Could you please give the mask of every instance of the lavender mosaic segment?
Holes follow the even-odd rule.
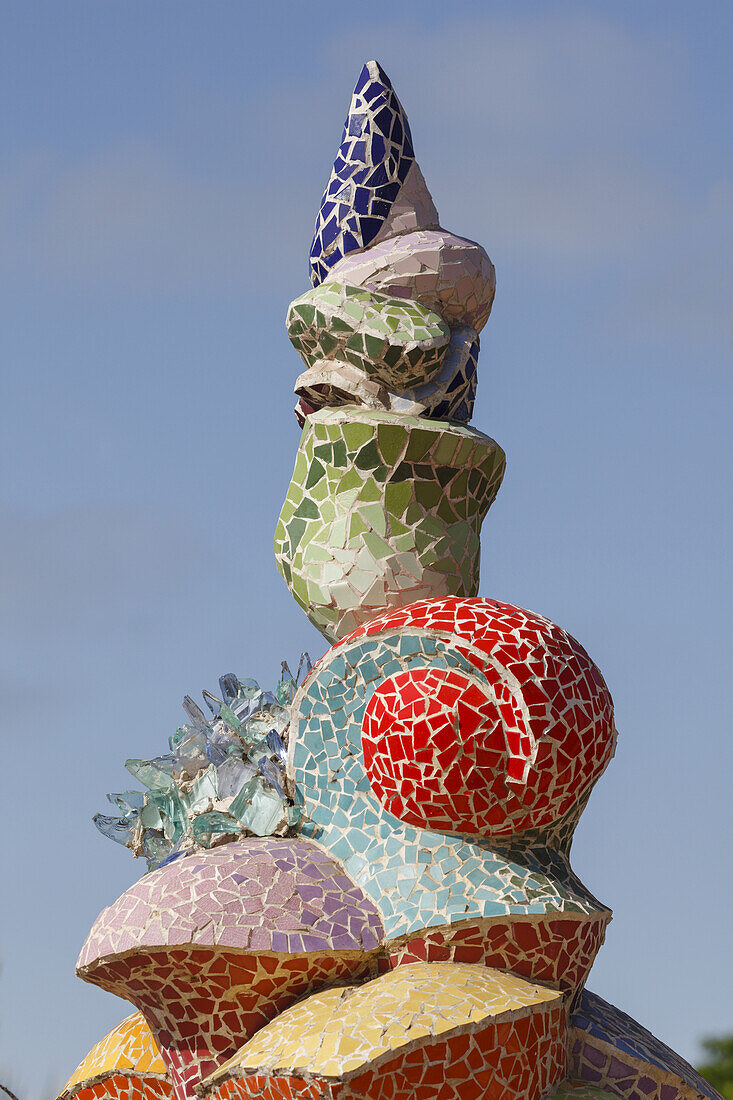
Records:
[[[466,324],[479,333],[486,323],[491,312],[496,286],[495,269],[487,253],[480,244],[458,236],[442,228],[424,229],[375,241],[368,249],[346,256],[332,267],[328,280],[410,298],[421,303],[439,314],[450,324]]]
[[[350,879],[340,863],[306,840],[262,838],[239,842],[185,857],[148,874],[99,915],[79,956],[78,967],[136,948],[195,944],[291,953],[338,950],[372,951],[382,940],[382,925],[375,906]]]
[[[574,1036],[571,1046],[574,1070],[583,1080],[606,1084],[620,1095],[636,1100],[653,1097],[663,1100],[675,1100],[679,1097],[689,1100],[698,1097],[720,1100],[720,1094],[692,1066],[632,1018],[597,995],[585,990],[570,1021]]]

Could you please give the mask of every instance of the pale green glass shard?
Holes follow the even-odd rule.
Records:
[[[154,799],[150,797],[146,797],[144,805],[140,811],[139,815],[141,824],[145,829],[163,830],[163,822],[159,808]]]
[[[228,729],[240,736],[244,735],[245,729],[244,723],[239,719],[229,705],[222,705],[220,708],[220,716]]]
[[[225,834],[238,834],[242,827],[230,814],[218,811],[211,811],[200,815],[194,820],[191,831],[192,838],[198,843],[205,847],[209,846],[213,838]]]
[[[303,806],[288,805],[286,809],[288,827],[294,827],[299,824],[303,814]]]
[[[259,712],[246,722],[246,739],[253,742],[258,743],[274,728],[280,734],[288,727],[290,717],[289,710],[276,703]]]
[[[260,687],[257,681],[253,679],[247,679],[239,681],[239,696],[245,699],[254,699],[260,692]]]
[[[194,813],[205,811],[209,803],[218,800],[218,783],[217,768],[212,764],[205,771],[198,775],[192,785],[188,796],[189,806]]]
[[[170,853],[172,847],[171,843],[159,834],[151,830],[143,835],[143,849],[148,865],[148,870],[154,870],[165,860]]]
[[[283,802],[274,792],[258,787],[254,793],[249,813],[244,815],[241,823],[257,836],[267,836],[272,834],[285,817],[286,808]]]
[[[281,679],[278,683],[276,690],[276,696],[280,704],[284,707],[291,705],[296,688],[296,681],[291,677]]]
[[[173,769],[173,757],[160,757],[152,760],[128,759],[125,764],[126,769],[138,780],[151,790],[167,790],[174,786]]]
[[[255,792],[263,783],[257,774],[245,782],[229,807],[229,813],[244,825],[244,819],[250,809],[253,796]]]
[[[120,793],[112,793],[107,795],[108,801],[117,807],[123,815],[142,809],[145,799],[145,792],[134,790],[128,790]]]
[[[189,822],[187,812],[187,802],[176,787],[167,792],[153,792],[150,797],[159,811],[161,819],[161,827],[165,835],[172,843],[176,843],[184,833],[188,832]]]
[[[93,821],[98,830],[106,837],[124,846],[132,847],[134,831],[134,819],[132,815],[127,818],[117,818],[99,814],[94,814]]]

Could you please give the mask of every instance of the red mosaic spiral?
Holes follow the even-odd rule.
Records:
[[[534,613],[486,599],[426,601],[371,622],[363,633],[416,627],[450,636],[449,647],[467,658],[476,671],[440,667],[414,667],[388,678],[371,696],[362,725],[364,759],[372,787],[386,809],[405,822],[435,830],[469,835],[506,836],[552,825],[578,803],[612,757],[615,736],[612,699],[600,673],[579,643],[554,623]]]

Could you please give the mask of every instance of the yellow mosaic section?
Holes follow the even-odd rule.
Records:
[[[128,1017],[96,1044],[74,1072],[64,1088],[64,1094],[77,1085],[106,1073],[117,1070],[133,1070],[166,1076],[166,1067],[152,1034],[142,1014],[138,1012]]]
[[[553,1100],[619,1100],[616,1095],[598,1087],[580,1080],[571,1080],[563,1083],[554,1094]]]
[[[417,963],[404,965],[360,987],[334,988],[312,995],[286,1011],[256,1033],[242,1049],[207,1079],[206,1085],[236,1075],[238,1071],[264,1067],[269,1070],[302,1068],[329,1077],[338,1077],[409,1043],[496,1016],[563,999],[560,993],[478,964]]]

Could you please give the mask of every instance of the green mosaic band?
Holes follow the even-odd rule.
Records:
[[[420,303],[347,285],[327,284],[309,291],[291,303],[286,320],[288,334],[294,346],[308,367],[313,367],[319,360],[339,359],[362,369],[391,388],[404,389],[423,383],[439,371],[450,339],[450,327],[439,315]]]
[[[349,406],[324,410],[309,416],[301,439],[293,476],[275,533],[275,554],[279,571],[312,623],[332,642],[388,607],[400,607],[428,597],[477,595],[479,581],[480,527],[500,487],[505,467],[505,454],[496,442],[472,427]]]

